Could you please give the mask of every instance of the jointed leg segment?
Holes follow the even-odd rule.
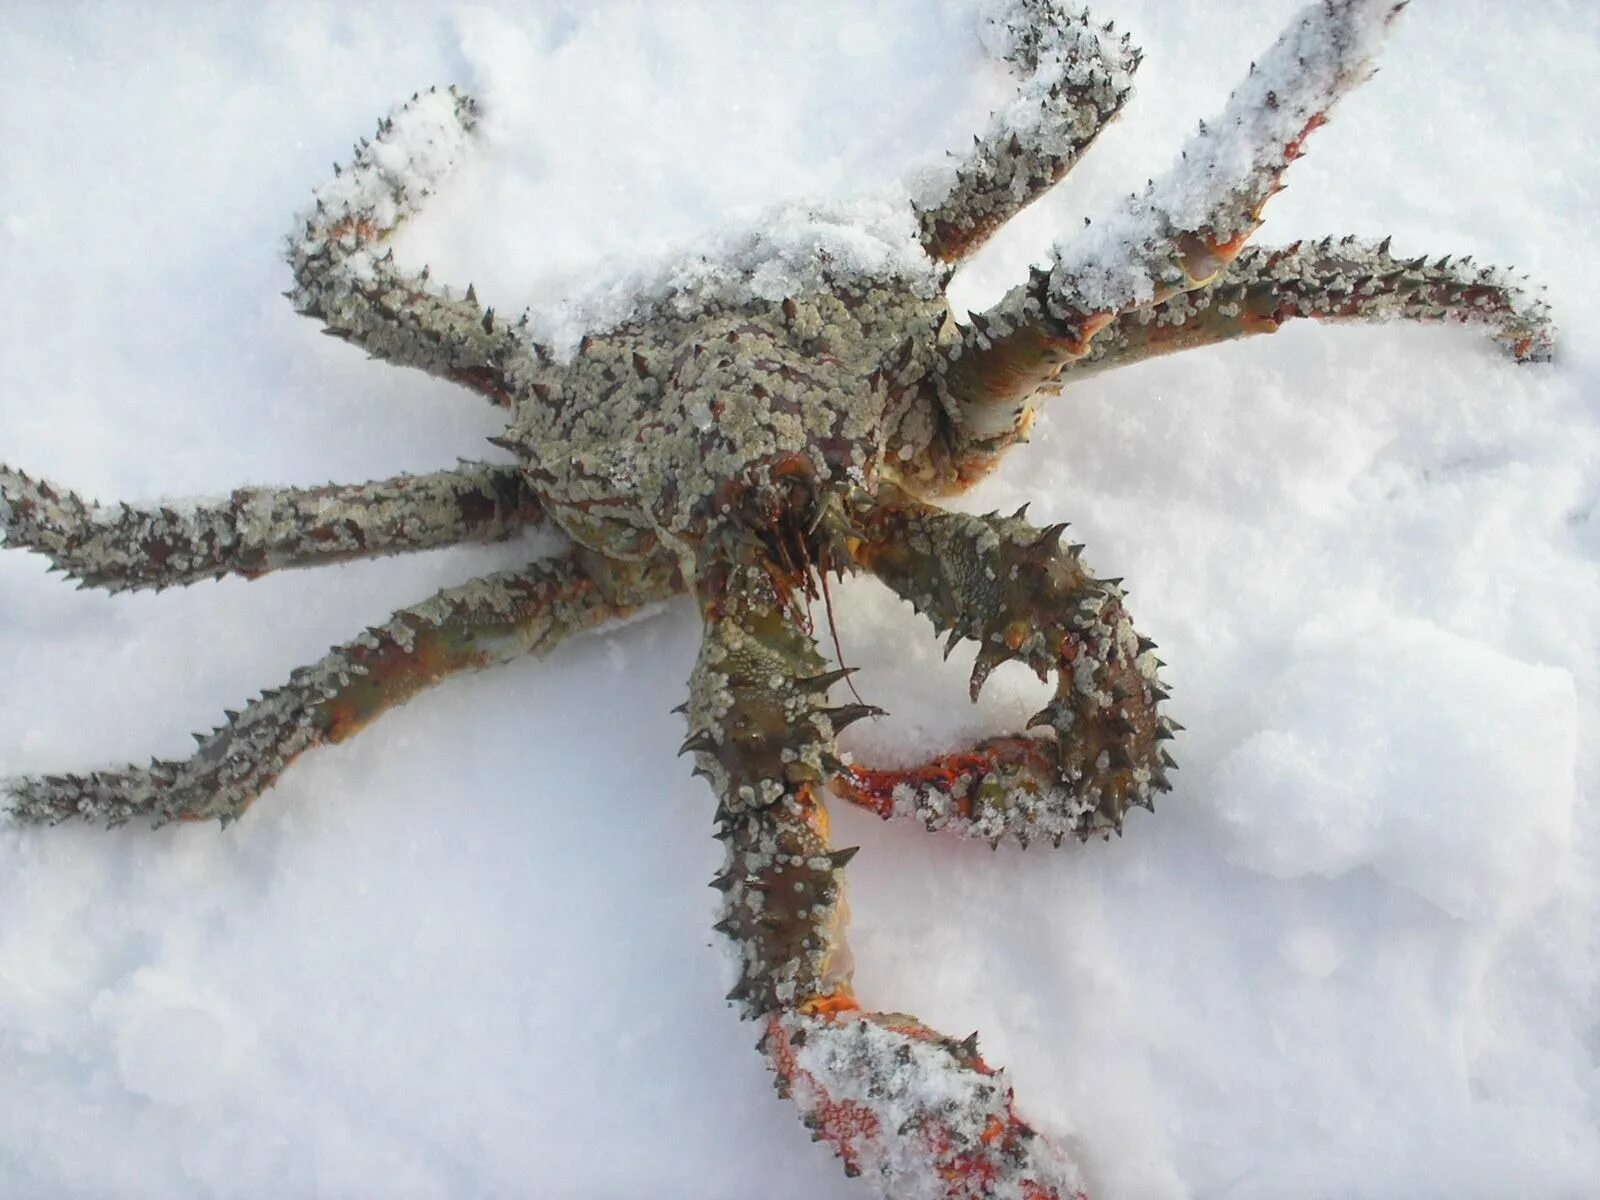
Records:
[[[842,938],[841,869],[850,852],[831,853],[821,788],[835,764],[833,741],[836,729],[866,713],[849,707],[829,709],[824,701],[835,679],[761,567],[738,567],[703,584],[701,600],[706,616],[705,639],[690,683],[689,734],[683,750],[695,753],[697,773],[708,778],[718,795],[717,835],[726,845],[725,869],[713,883],[723,892],[719,929],[733,940],[742,958],[741,977],[730,994],[752,1015],[849,988],[849,957]]]
[[[1501,270],[1474,267],[1469,260],[1400,259],[1391,255],[1388,240],[1374,243],[1348,238],[1278,247],[1247,247],[1211,286],[1124,314],[1094,338],[1085,357],[1064,364],[1063,383],[1167,353],[1275,331],[1286,321],[1303,318],[1332,321],[1452,323],[1484,329],[1518,361],[1546,360],[1552,352],[1554,336],[1546,305],[1517,288]]]
[[[985,39],[991,50],[1008,62],[1019,79],[1018,96],[991,120],[991,126],[956,170],[954,182],[939,202],[917,212],[922,242],[931,258],[953,263],[972,253],[1010,218],[1061,180],[1120,110],[1131,91],[1131,77],[1141,58],[1126,34],[1117,38],[1112,25],[1096,26],[1085,11],[1058,0],[1015,0],[989,21]]]
[[[393,266],[392,252],[380,255],[377,248],[407,216],[412,215],[463,154],[477,121],[474,101],[452,89],[421,94],[380,123],[374,141],[359,143],[352,163],[316,192],[313,207],[286,247],[296,286],[288,295],[301,313],[322,319],[329,334],[357,344],[374,357],[423,370],[480,392],[503,407],[541,378],[549,359],[525,334],[525,324],[506,321],[480,305],[470,284],[464,294],[429,284],[426,269],[419,275],[407,275]]]
[[[0,464],[0,544],[45,553],[56,568],[86,585],[117,591],[175,586],[232,574],[253,578],[270,571],[509,538],[540,519],[541,509],[517,467],[473,462],[457,469],[358,484],[302,488],[241,488],[220,503],[145,507],[99,504]]]
[[[1027,436],[1036,400],[1098,373],[1180,351],[1276,331],[1290,320],[1379,323],[1395,320],[1468,326],[1486,332],[1519,362],[1544,361],[1553,354],[1555,332],[1544,302],[1515,285],[1504,270],[1474,266],[1469,259],[1398,258],[1390,252],[1388,238],[1376,243],[1348,237],[1274,247],[1246,247],[1210,284],[1123,312],[1082,345],[1069,344],[1052,334],[1048,320],[1014,329],[1001,340],[980,336],[946,379],[976,408],[988,412],[999,423],[988,438],[970,437],[977,424],[956,430],[955,445],[929,460],[918,477],[934,489],[959,487],[986,472],[1011,445]],[[1032,285],[1042,298],[1049,288],[1049,274],[1037,271]],[[978,317],[973,328],[988,329],[987,318]]]
[[[1055,697],[1029,722],[1055,735],[997,737],[919,768],[897,771],[848,768],[834,783],[840,794],[885,816],[916,816],[929,826],[995,841],[1007,835],[1025,843],[1120,831],[1129,806],[1153,806],[1153,793],[1168,790],[1166,773],[1174,765],[1162,745],[1176,727],[1156,710],[1167,694],[1157,678],[1153,645],[1133,631],[1116,581],[1096,580],[1079,562],[1081,546],[1061,544],[1062,525],[1039,530],[1021,518],[947,513],[889,489],[858,518],[865,533],[856,550],[857,561],[930,618],[953,646],[965,638],[980,642],[971,684],[974,698],[994,666],[1015,659],[1056,680]]]
[[[983,1200],[1000,1195],[1025,1200],[1084,1200],[1077,1169],[1013,1111],[1013,1093],[1005,1077],[979,1056],[976,1033],[961,1041],[941,1034],[903,1013],[866,1013],[851,1005],[807,1006],[769,1014],[759,1046],[777,1076],[777,1087],[797,1103],[814,1140],[830,1142],[844,1162],[847,1176],[869,1175],[886,1196],[937,1196],[942,1200]],[[936,1179],[939,1192],[927,1190]]]
[[[955,1042],[902,1015],[861,1012],[851,989],[851,961],[844,940],[843,866],[855,852],[830,850],[822,787],[837,767],[833,737],[846,724],[873,711],[859,705],[826,706],[827,691],[842,673],[828,670],[762,568],[748,566],[708,571],[700,598],[706,619],[705,641],[691,681],[688,750],[718,793],[717,835],[726,845],[725,869],[711,882],[724,896],[717,929],[731,938],[740,959],[740,977],[728,997],[765,1025],[760,1047],[776,1073],[778,1090],[794,1099],[815,1138],[833,1143],[849,1174],[868,1174],[887,1195],[925,1194],[928,1180],[940,1179],[946,1200],[972,1200],[1001,1193],[1037,1200],[1066,1200],[1078,1194],[1076,1171],[1014,1114],[1006,1081],[978,1058],[974,1041]]]
[[[485,577],[396,613],[389,621],[332,650],[318,662],[294,671],[285,687],[268,690],[207,735],[195,734],[199,746],[192,757],[73,776],[26,777],[0,785],[18,819],[51,823],[75,817],[113,825],[143,817],[158,825],[181,819],[235,819],[306,749],[347,739],[384,712],[452,674],[498,664],[526,654],[547,652],[566,637],[673,594],[678,587],[673,572],[652,566],[601,561],[574,553],[562,559]]]

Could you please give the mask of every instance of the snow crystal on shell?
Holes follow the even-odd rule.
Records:
[[[460,160],[473,127],[471,106],[454,89],[434,90],[418,94],[410,103],[394,108],[381,125],[383,136],[360,147],[366,162],[356,169],[337,170],[335,177],[314,190],[312,207],[300,214],[301,225],[314,224],[320,213],[361,213],[383,229],[412,214]]]
[[[536,337],[559,358],[570,358],[585,335],[605,333],[664,309],[683,317],[713,306],[734,306],[756,299],[772,302],[860,282],[878,288],[904,286],[923,299],[937,296],[942,276],[920,245],[912,207],[904,190],[889,189],[856,200],[793,201],[731,222],[641,268],[635,259],[615,259],[595,269],[590,287],[580,295],[531,318]]]
[[[1138,196],[1130,197],[1085,230],[1057,244],[1051,292],[1082,312],[1116,311],[1153,300],[1156,286],[1168,280],[1151,278],[1151,270],[1165,270],[1165,249],[1177,234],[1194,231],[1221,243],[1254,227],[1255,197],[1292,157],[1284,152],[1308,131],[1308,125],[1353,85],[1367,77],[1386,28],[1397,7],[1394,0],[1341,0],[1307,8],[1299,20],[1255,63],[1218,118],[1201,126],[1183,147],[1173,167]]]

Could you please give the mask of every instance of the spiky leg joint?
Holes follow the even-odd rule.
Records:
[[[404,219],[416,212],[466,152],[479,118],[475,101],[453,88],[419,93],[380,122],[373,140],[361,139],[348,166],[335,168],[335,177],[318,189],[285,248],[296,286],[286,294],[301,314],[321,319],[326,333],[358,345],[370,355],[461,383],[504,407],[541,377],[550,357],[528,337],[526,314],[510,322],[480,304],[471,283],[464,291],[430,283],[427,268],[414,275],[395,267],[392,250],[379,254],[379,247]]]
[[[1153,807],[1153,794],[1170,789],[1168,774],[1175,764],[1163,745],[1179,727],[1157,710],[1169,694],[1159,678],[1154,643],[1136,633],[1124,609],[1119,581],[1094,578],[1080,562],[1081,546],[1063,542],[1064,524],[1038,529],[1023,517],[947,513],[888,487],[857,518],[864,536],[855,545],[856,560],[926,615],[948,639],[946,652],[967,638],[980,643],[970,685],[974,699],[995,666],[1017,660],[1057,683],[1054,696],[1028,725],[1046,729],[1043,739],[1023,734],[998,738],[916,769],[892,772],[851,767],[834,782],[841,794],[886,816],[916,816],[929,826],[995,841],[1010,835],[1022,842],[1120,832],[1129,807]]]
[[[584,562],[574,557],[484,577],[401,611],[310,665],[293,671],[287,685],[264,692],[207,734],[196,733],[197,751],[187,760],[162,760],[81,775],[24,777],[0,782],[0,794],[17,820],[52,824],[74,818],[115,826],[139,817],[159,826],[175,820],[236,819],[305,750],[347,739],[382,714],[448,676],[550,649],[565,637],[674,593],[677,585],[672,573],[642,565]]]
[[[930,257],[953,263],[972,253],[1011,217],[1062,179],[1119,111],[1131,92],[1131,78],[1141,58],[1126,34],[1117,35],[1112,24],[1097,25],[1083,9],[1061,0],[1010,0],[987,15],[983,32],[985,45],[1011,68],[1019,83],[1018,94],[1006,108],[992,116],[990,125],[955,171],[945,193],[917,208],[921,240]]]
[[[271,571],[509,538],[542,518],[542,509],[517,467],[466,462],[456,469],[358,484],[300,488],[240,488],[220,503],[177,502],[151,506],[94,503],[70,491],[0,464],[0,544],[40,552],[71,579],[114,592],[171,587],[232,575],[254,578]]]
[[[1539,296],[1520,287],[1505,270],[1474,264],[1470,258],[1394,256],[1388,238],[1376,243],[1347,236],[1275,247],[1248,247],[1210,286],[1126,313],[1093,339],[1088,355],[1064,365],[1063,382],[1178,351],[1276,331],[1290,320],[1379,323],[1392,320],[1459,325],[1484,331],[1518,362],[1545,361],[1554,354],[1555,334],[1548,307]]]

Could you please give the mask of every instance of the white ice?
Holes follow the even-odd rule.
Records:
[[[1418,0],[1403,15],[1376,79],[1345,101],[1270,207],[1261,240],[1393,233],[1396,253],[1470,253],[1544,279],[1563,335],[1556,364],[1517,369],[1485,341],[1452,330],[1303,328],[1100,376],[1046,406],[1033,437],[967,504],[1071,521],[1095,568],[1126,578],[1135,617],[1172,665],[1178,789],[1109,846],[996,852],[838,810],[835,840],[864,846],[849,872],[860,993],[961,1037],[975,1028],[1031,1119],[1077,1154],[1095,1197],[1585,1197],[1600,1194],[1597,729],[1600,704],[1600,366],[1592,226],[1600,183],[1600,9]],[[772,1091],[715,949],[711,796],[674,754],[697,630],[684,606],[534,661],[445,685],[341,748],[311,754],[233,828],[0,830],[0,1194],[22,1197],[861,1197]],[[238,483],[352,481],[481,455],[498,422],[477,396],[369,361],[289,311],[278,245],[312,190],[393,102],[431,83],[459,82],[484,101],[486,152],[443,185],[396,251],[509,313],[528,303],[559,324],[561,299],[772,204],[873,194],[969,142],[1009,92],[965,0],[540,4],[400,9],[223,1],[202,7],[0,6],[0,458],[106,499],[226,492]],[[24,553],[0,556],[0,772],[65,770],[184,750],[189,732],[402,603],[549,546],[534,542],[120,598],[71,591]],[[956,283],[962,309],[989,305],[1065,232],[1156,175],[1298,8],[1295,0],[1102,0],[1146,52],[1134,99],[1064,188],[1020,218]],[[1008,726],[1037,707],[1030,677],[1002,671],[976,710],[924,622],[868,581],[834,589],[844,649],[866,698],[895,715],[852,734],[857,756],[902,762]]]

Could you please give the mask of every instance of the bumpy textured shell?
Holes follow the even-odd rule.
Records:
[[[729,306],[714,302],[689,315],[667,314],[587,340],[561,380],[520,405],[505,442],[519,453],[554,519],[576,538],[608,554],[632,558],[664,544],[681,554],[736,523],[758,526],[776,517],[759,506],[786,475],[800,475],[822,487],[853,488],[874,483],[891,439],[909,455],[920,449],[904,428],[910,399],[936,359],[935,330],[946,312],[944,303],[906,289],[872,288],[845,281],[828,291]]]

